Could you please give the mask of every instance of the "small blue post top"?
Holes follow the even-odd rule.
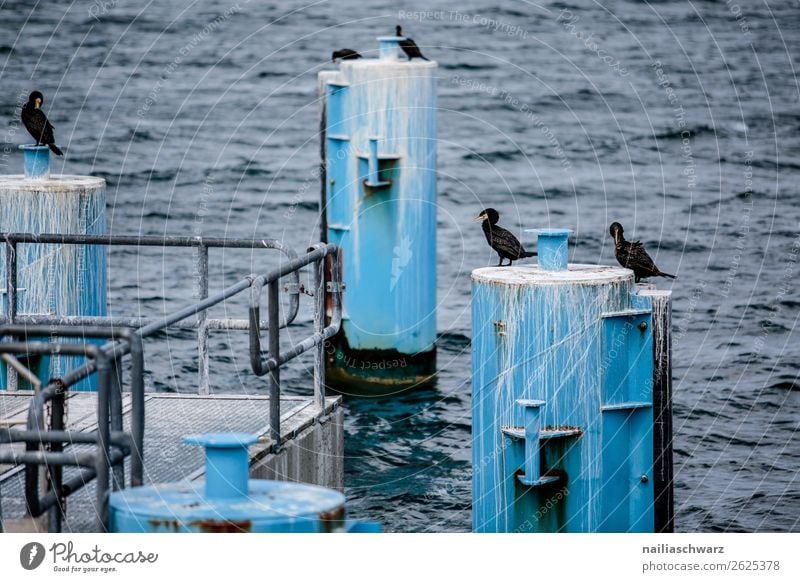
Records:
[[[203,433],[201,434],[185,436],[183,441],[187,444],[203,446],[207,448],[229,448],[238,449],[242,448],[246,450],[247,447],[257,442],[258,436],[248,433]]]
[[[26,179],[47,179],[50,177],[49,158],[50,151],[47,145],[39,146],[28,144],[18,146],[23,152],[23,165],[24,175]]]
[[[206,496],[210,499],[218,499],[242,497],[248,494],[249,464],[248,446],[254,444],[258,440],[256,436],[248,433],[206,433],[184,437],[184,442],[190,444],[201,445],[205,447],[206,457]]]
[[[406,37],[389,36],[377,37],[379,44],[379,59],[386,60],[397,60],[399,55],[398,48],[399,50],[399,42]]]
[[[549,228],[544,229],[526,229],[525,232],[533,232],[538,234],[538,241],[537,245],[538,257],[538,264],[541,269],[548,271],[563,271],[568,269],[568,235],[574,231],[569,229]]]

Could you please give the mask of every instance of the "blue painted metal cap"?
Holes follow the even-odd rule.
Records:
[[[568,237],[573,231],[569,229],[551,228],[543,229],[526,229],[525,232],[533,232],[538,234],[538,242],[537,246],[538,256],[538,264],[541,269],[548,271],[563,271],[568,269]]]
[[[185,444],[200,445],[209,448],[236,448],[245,447],[257,443],[258,437],[249,433],[202,433],[204,434],[191,435],[184,437]]]
[[[257,436],[247,433],[206,433],[185,437],[184,443],[204,446],[206,454],[206,496],[210,499],[244,498],[248,494],[249,463],[248,446],[257,442]]]
[[[345,497],[337,491],[317,486],[279,481],[249,480],[249,463],[248,446],[256,442],[257,436],[246,433],[209,433],[189,436],[184,439],[186,443],[204,445],[206,453],[206,481],[170,483],[130,489],[112,494],[109,503],[109,529],[118,532],[315,532],[346,530],[345,509]]]
[[[398,51],[399,47],[399,42],[406,37],[389,36],[377,37],[379,44],[379,58],[384,59],[397,60],[399,53]]]
[[[24,145],[18,146],[23,152],[23,168],[25,179],[48,179],[50,175],[49,159],[50,151],[48,146]]]
[[[334,490],[312,485],[279,481],[251,480],[247,497],[232,499],[210,499],[204,494],[202,481],[161,484],[122,490],[111,495],[109,505],[109,529],[113,532],[142,533],[239,532],[267,533],[271,532],[306,533],[341,531],[346,529],[345,496]]]

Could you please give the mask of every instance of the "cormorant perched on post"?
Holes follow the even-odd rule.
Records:
[[[615,242],[615,254],[616,258],[621,265],[634,271],[635,279],[637,283],[643,278],[647,278],[653,276],[661,276],[675,279],[676,276],[666,273],[660,271],[639,241],[631,242],[624,239],[624,229],[620,223],[615,222],[610,225],[610,233]]]
[[[30,95],[27,103],[23,105],[21,112],[21,118],[24,125],[29,132],[36,140],[37,147],[41,144],[46,145],[57,155],[61,156],[63,153],[55,144],[52,126],[44,113],[40,108],[44,99],[42,93],[38,91],[33,91]]]
[[[332,62],[336,62],[338,60],[352,60],[362,58],[362,55],[356,51],[351,49],[346,48],[342,48],[332,53]]]
[[[536,256],[537,252],[527,252],[517,238],[509,231],[496,225],[499,219],[499,214],[495,209],[489,208],[482,211],[475,221],[481,220],[483,230],[490,247],[498,253],[500,260],[497,266],[503,266],[503,259],[509,260],[508,267],[515,260],[523,258]]]
[[[423,56],[419,48],[412,38],[405,37],[404,40],[400,41],[399,45],[408,57],[409,61],[415,58],[420,58],[426,61],[430,60]],[[403,37],[401,26],[397,25],[396,28],[396,37]]]

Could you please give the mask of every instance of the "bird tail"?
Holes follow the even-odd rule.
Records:
[[[660,276],[667,277],[672,279],[676,279],[678,278],[674,275],[662,272],[659,272],[658,275]]]
[[[523,258],[536,256],[539,254],[536,252],[531,252],[525,251],[520,254],[520,258]]]
[[[421,55],[420,54],[420,58],[426,61],[430,61],[431,60],[427,58]]]
[[[55,144],[51,143],[52,144],[48,144],[48,146],[53,153],[59,156],[63,155],[62,149],[61,151]]]

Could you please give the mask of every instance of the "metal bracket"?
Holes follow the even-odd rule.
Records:
[[[326,283],[326,290],[329,292],[341,292],[346,290],[346,283],[336,283],[330,281]]]
[[[288,283],[284,285],[284,292],[297,295],[302,294],[312,297],[314,296],[314,292],[307,290],[303,284],[292,283]]]

